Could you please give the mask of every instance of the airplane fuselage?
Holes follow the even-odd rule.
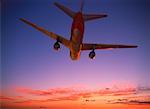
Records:
[[[76,60],[80,58],[80,53],[82,45],[84,30],[84,21],[83,16],[81,12],[80,12],[76,13],[76,14],[73,20],[71,30],[70,46],[70,56],[72,60]]]

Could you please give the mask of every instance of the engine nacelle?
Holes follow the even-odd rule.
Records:
[[[89,58],[92,59],[94,59],[96,55],[95,51],[93,49],[89,54]]]
[[[53,47],[55,48],[53,49],[58,51],[60,49],[60,45],[58,41],[56,42],[55,42]]]

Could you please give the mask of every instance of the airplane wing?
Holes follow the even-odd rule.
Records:
[[[100,49],[110,49],[123,48],[137,48],[137,46],[135,45],[126,45],[112,44],[95,44],[83,43],[82,45],[82,49],[80,50],[87,50]]]
[[[52,32],[50,32],[47,30],[39,26],[37,26],[37,25],[30,22],[22,18],[20,18],[20,20],[29,25],[43,33],[52,38],[58,41],[67,47],[69,47],[69,45],[70,41],[61,36],[56,34]]]

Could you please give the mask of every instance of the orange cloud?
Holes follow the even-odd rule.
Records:
[[[136,105],[145,104],[149,104],[150,96],[149,90],[150,88],[143,87],[139,87],[135,88],[136,87],[130,87],[121,89],[117,88],[116,89],[112,88],[108,88],[100,89],[89,90],[88,88],[84,88],[80,87],[81,88],[75,87],[62,87],[60,88],[52,88],[45,90],[40,90],[28,88],[17,88],[16,92],[17,90],[18,95],[24,95],[22,96],[0,96],[0,99],[4,101],[2,102],[11,102],[19,105],[20,104],[24,105],[27,104],[31,104],[29,105],[36,104],[47,104],[51,103],[69,101],[67,102],[77,101],[87,103],[93,102],[96,103],[100,103],[102,102],[108,104],[106,103],[113,104],[138,104]],[[135,98],[139,95],[141,95],[141,97]],[[145,95],[143,95],[144,93]],[[146,94],[145,93],[146,91]],[[24,96],[26,97],[23,97]]]
[[[17,88],[17,92],[22,93],[28,94],[39,95],[40,96],[41,95],[45,96],[49,95],[62,94],[72,93],[76,91],[75,90],[70,88],[56,88],[45,90],[36,90],[28,88]]]
[[[36,106],[39,108],[41,105],[41,108],[48,108],[51,106],[56,106],[61,104],[63,106],[67,106],[63,104],[66,103],[71,103],[68,105],[72,106],[79,103],[83,104],[87,104],[84,106],[89,106],[101,104],[104,105],[125,105],[132,104],[137,106],[143,105],[141,106],[149,105],[150,103],[150,88],[146,87],[135,87],[117,88],[113,88],[93,89],[93,90],[88,88],[82,87],[63,87],[59,88],[52,88],[45,90],[40,90],[29,88],[17,88],[17,92],[16,96],[0,96],[0,100],[4,103],[2,103],[3,108],[5,105],[7,108],[7,104],[11,104],[11,106],[30,106],[28,107]],[[17,94],[20,95],[22,96],[17,96]]]
[[[109,101],[109,103],[114,104],[128,104],[141,105],[150,105],[150,100],[133,100],[123,99],[119,99],[115,101]]]
[[[0,96],[0,100],[2,101],[3,100],[8,100],[11,101],[16,99],[12,97]]]
[[[116,90],[109,88],[102,89],[92,90],[91,91],[86,89],[82,90],[71,88],[67,87],[69,88],[56,88],[45,90],[36,90],[28,88],[19,88],[18,87],[17,92],[27,94],[39,96],[45,96],[58,95],[62,96],[60,95],[73,95],[80,96],[84,98],[90,97],[94,95],[98,95],[103,96],[107,95],[112,96],[118,96],[127,95],[136,94],[137,90],[136,88],[119,89]]]

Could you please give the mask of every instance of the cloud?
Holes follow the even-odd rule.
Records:
[[[29,103],[27,104],[32,103],[38,103],[49,102],[62,101],[76,101],[82,96],[74,94],[73,95],[61,96],[57,97],[53,97],[46,99],[41,99],[43,100],[39,99],[33,99],[21,100],[20,102],[20,100],[14,103]]]
[[[38,108],[43,109],[47,109],[49,107],[41,106]]]
[[[137,90],[136,88],[132,88],[122,89],[112,90],[111,88],[99,89],[95,90],[91,90],[91,91],[86,89],[82,90],[75,88],[76,89],[72,88],[68,87],[69,88],[56,88],[45,90],[38,90],[27,88],[19,88],[18,87],[17,92],[27,94],[39,96],[46,96],[61,95],[59,96],[64,95],[73,95],[80,96],[84,98],[88,98],[94,95],[105,96],[105,95],[109,96],[107,95],[112,96],[120,96],[127,95],[136,94],[136,90]]]
[[[28,99],[26,100],[18,100],[13,103],[20,103],[18,104],[22,103],[27,104],[36,103],[40,103],[46,100],[38,100],[32,99]]]
[[[144,100],[133,100],[123,99],[119,99],[116,101],[108,101],[109,103],[114,104],[132,104],[145,105],[150,105],[150,101]]]
[[[81,95],[76,94],[78,95],[75,94],[73,95],[65,96],[53,98],[46,99],[40,100],[36,100],[32,99],[20,101],[14,102],[17,103],[27,103],[28,104],[33,103],[37,103],[50,102],[64,101],[76,101],[80,99],[81,97]],[[87,99],[84,101],[88,102],[87,101],[93,102],[96,100],[92,99],[92,100]],[[83,96],[84,96],[84,95],[83,94]]]
[[[95,102],[97,100],[93,99],[86,99],[85,102]]]
[[[94,93],[97,93],[98,95],[105,96],[124,96],[129,95],[136,94],[136,88],[131,88],[121,89],[113,90],[109,88],[105,88],[105,89],[100,90]]]
[[[123,98],[121,98],[114,100],[108,100],[107,102],[111,104],[133,104],[144,105],[145,104],[150,105],[150,95],[141,95],[139,96],[127,96]]]
[[[63,100],[67,101],[65,100],[74,101],[75,101],[79,99],[79,96],[74,95],[70,95],[70,96],[59,97],[50,99],[45,100],[48,101],[65,101]]]
[[[36,90],[28,88],[17,88],[17,92],[21,93],[30,94],[42,96],[53,95],[58,94],[62,94],[73,93],[74,91],[73,87],[72,89],[70,88],[56,88],[45,90]]]
[[[17,88],[17,92],[20,94],[24,94],[22,95],[27,97],[23,99],[22,99],[18,97],[1,97],[1,99],[10,100],[11,102],[11,100],[15,103],[40,103],[65,101],[76,101],[81,100],[88,103],[89,102],[96,102],[100,101],[94,97],[101,98],[103,97],[104,100],[108,102],[105,103],[118,104],[118,103],[125,104],[148,104],[149,102],[150,101],[146,100],[148,95],[144,95],[140,97],[137,98],[135,98],[141,94],[149,94],[150,97],[150,93],[144,93],[148,91],[149,91],[150,88],[146,87],[129,87],[121,89],[117,88],[112,88],[106,87],[108,88],[90,90],[89,88],[77,87],[63,87],[59,88],[52,88],[45,90],[40,90],[28,88]],[[104,96],[112,96],[113,99],[107,100],[107,97]],[[114,97],[119,99],[115,100],[114,100]],[[145,101],[140,101],[143,100]],[[32,99],[31,97],[32,95]]]
[[[75,101],[79,99],[79,97],[71,96],[67,96],[65,97],[60,97],[47,99],[39,100],[31,99],[19,101],[13,102],[16,103],[20,103],[18,104],[22,103],[26,104],[37,103],[52,102],[61,101]]]
[[[150,87],[137,87],[137,90],[140,91],[150,91]]]
[[[96,103],[115,104],[124,104],[128,105],[132,104],[139,105],[150,105],[150,92],[149,94],[150,88],[148,87],[127,87],[123,88],[115,87],[109,87],[101,89],[93,89],[82,87],[64,87],[50,88],[45,90],[28,88],[22,87],[21,89],[20,87],[14,90],[18,92],[17,93],[16,96],[0,96],[0,99],[3,103],[3,107],[5,102],[5,104],[11,103],[16,106],[19,105],[26,105],[30,106],[33,105],[38,106],[39,109],[46,109],[45,105],[50,104],[60,103],[73,101],[74,102],[81,102],[82,105],[84,105],[92,103]],[[17,95],[21,95],[22,96],[17,96]]]
[[[132,104],[149,104],[150,106],[150,101],[140,101],[136,100],[132,100],[127,103]]]
[[[0,96],[0,100],[2,101],[4,100],[8,100],[11,101],[16,99],[12,97],[3,96]]]

